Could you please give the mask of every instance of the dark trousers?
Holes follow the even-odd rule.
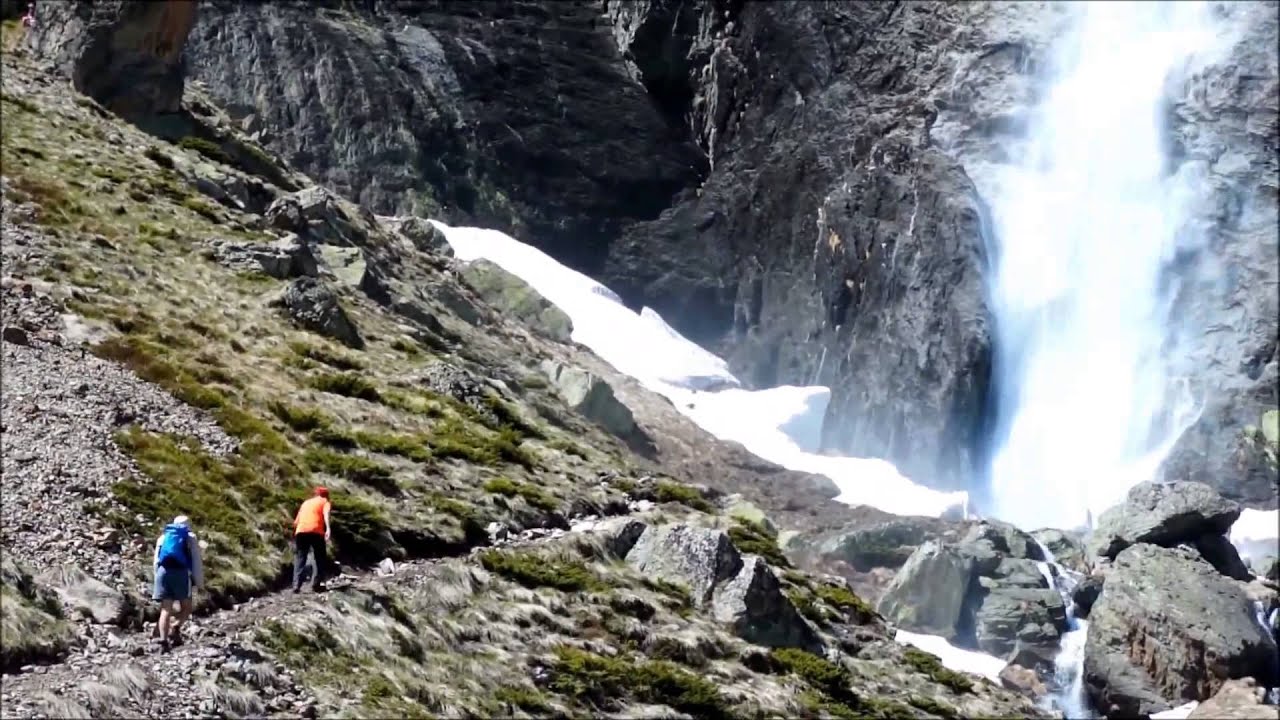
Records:
[[[314,570],[311,583],[313,589],[320,589],[323,573],[327,563],[325,536],[321,533],[302,532],[294,535],[294,566],[293,585],[294,589],[300,589],[303,583],[306,570],[308,554],[314,556]]]

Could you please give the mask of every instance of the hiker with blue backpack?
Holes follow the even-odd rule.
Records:
[[[155,576],[153,599],[160,602],[160,615],[157,626],[162,652],[168,652],[172,645],[179,645],[183,642],[178,630],[192,613],[192,587],[203,589],[204,581],[201,555],[197,538],[191,530],[189,518],[181,514],[167,525],[157,541],[154,560]],[[174,602],[179,607],[175,616],[170,613]]]

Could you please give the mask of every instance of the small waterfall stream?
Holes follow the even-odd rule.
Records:
[[[1043,543],[1036,541],[1046,560],[1037,564],[1049,587],[1058,590],[1066,607],[1067,629],[1060,642],[1060,648],[1056,657],[1053,677],[1049,679],[1050,695],[1045,699],[1049,708],[1061,711],[1066,719],[1074,720],[1094,718],[1094,714],[1089,706],[1083,684],[1083,661],[1088,622],[1077,617],[1073,594],[1075,588],[1081,578],[1079,574],[1066,568],[1057,562],[1053,553]]]

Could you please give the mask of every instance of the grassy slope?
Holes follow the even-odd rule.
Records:
[[[125,429],[117,440],[147,475],[120,483],[114,492],[129,510],[111,521],[143,538],[179,508],[191,515],[209,542],[209,581],[219,601],[269,590],[286,564],[287,515],[310,485],[321,480],[334,489],[339,553],[349,563],[372,563],[384,557],[455,555],[476,541],[480,528],[492,519],[524,527],[550,522],[553,514],[619,502],[626,478],[608,489],[594,479],[604,470],[626,470],[633,461],[600,435],[574,435],[537,421],[502,425],[404,381],[436,358],[437,350],[414,342],[394,319],[354,292],[343,301],[368,343],[362,352],[343,348],[294,327],[267,304],[283,283],[227,270],[203,254],[208,240],[271,241],[250,219],[195,192],[191,168],[217,154],[192,142],[172,144],[150,138],[68,95],[62,82],[33,92],[13,93],[5,83],[1,161],[12,201],[34,201],[48,238],[43,277],[76,287],[69,308],[114,333],[94,351],[124,363],[188,403],[208,410],[242,446],[232,458],[209,457],[193,440]],[[892,657],[892,648],[848,671],[795,651],[743,663],[748,648],[690,606],[681,588],[642,579],[596,548],[571,544],[534,555],[519,551],[487,551],[477,564],[452,560],[412,587],[347,591],[260,628],[257,641],[300,671],[330,709],[357,716],[491,715],[601,712],[657,703],[700,715],[877,716],[951,715],[963,689],[943,687]],[[857,597],[790,571],[785,588],[809,618],[824,626],[862,625],[874,620]],[[27,597],[33,614],[10,615],[38,642],[58,642],[66,631],[61,619]],[[734,530],[735,543],[782,563],[773,538],[752,525]],[[664,481],[654,496],[700,512],[715,510],[696,491]],[[475,339],[472,357],[512,339]],[[516,395],[508,398],[522,417],[534,416]],[[31,70],[6,56],[6,72]]]

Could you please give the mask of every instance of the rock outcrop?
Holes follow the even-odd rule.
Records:
[[[309,247],[294,235],[272,243],[263,245],[238,243],[222,240],[211,241],[209,252],[216,260],[233,269],[244,271],[256,271],[277,279],[288,279],[306,276],[316,276],[318,272],[317,262]]]
[[[885,618],[910,631],[940,635],[959,645],[969,647],[1037,669],[1051,668],[1062,631],[1066,629],[1066,607],[1059,592],[1049,584],[1039,565],[1044,555],[1032,536],[1002,523],[974,523],[957,542],[928,541],[918,548],[896,574],[877,606]]]
[[[542,363],[541,368],[565,402],[585,417],[597,423],[616,436],[624,439],[632,435],[636,428],[635,420],[629,408],[618,400],[608,382],[584,370],[548,360]]]
[[[1194,542],[1204,535],[1226,533],[1242,512],[1237,503],[1223,498],[1211,487],[1202,483],[1186,482],[1164,483],[1142,482],[1130,489],[1124,501],[1101,514],[1087,545],[1092,555],[1114,559],[1123,549],[1137,543],[1171,546],[1183,542]]]
[[[123,117],[137,118],[179,111],[184,87],[183,52],[190,32],[196,22],[198,3],[193,0],[164,0],[157,2],[140,2],[136,0],[109,0],[105,2],[67,2],[37,3],[36,23],[29,42],[36,53],[47,57],[70,77],[75,88]]]
[[[363,348],[364,342],[358,330],[343,308],[336,292],[325,281],[312,277],[302,277],[291,281],[273,303],[285,310],[293,321],[304,328],[334,339],[352,348]]]
[[[524,324],[547,337],[560,342],[570,342],[573,326],[568,315],[542,296],[527,283],[496,264],[486,260],[480,259],[466,264],[460,272],[461,278],[492,306],[504,315]]]
[[[955,637],[973,573],[974,560],[953,547],[929,540],[914,552],[896,575],[876,609],[889,620],[909,630],[951,638]]]
[[[751,642],[772,647],[793,647],[815,652],[822,652],[822,641],[785,594],[771,568],[758,556],[740,554],[724,531],[681,525],[649,526],[626,554],[627,563],[645,575],[662,581],[678,583],[689,588],[695,605],[708,605],[715,619],[730,625],[738,635]]]
[[[1189,207],[1193,232],[1180,236],[1175,263],[1180,291],[1170,314],[1180,332],[1168,357],[1183,359],[1176,373],[1192,378],[1206,399],[1194,425],[1182,434],[1163,466],[1164,479],[1198,481],[1212,485],[1226,497],[1253,508],[1274,510],[1280,498],[1276,477],[1280,470],[1280,440],[1258,431],[1267,414],[1280,406],[1280,320],[1274,288],[1280,280],[1280,265],[1277,261],[1277,119],[1280,84],[1275,48],[1280,39],[1280,22],[1275,1],[1224,5],[1215,13],[1222,26],[1217,35],[1224,43],[1217,62],[1192,75],[1174,93],[1167,117],[1172,160],[1183,163],[1180,171],[1204,194],[1206,202]]]
[[[1188,720],[1273,720],[1277,715],[1276,708],[1264,704],[1265,691],[1251,677],[1237,680],[1229,680],[1209,699],[1201,703],[1187,716]]]
[[[1225,577],[1191,551],[1138,544],[1121,551],[1107,577],[1102,595],[1092,609],[1084,659],[1085,683],[1099,710],[1109,717],[1128,717],[1166,710],[1186,702],[1209,699],[1227,680],[1252,676],[1271,686],[1279,679],[1274,642],[1256,621],[1254,606],[1242,584]]]

